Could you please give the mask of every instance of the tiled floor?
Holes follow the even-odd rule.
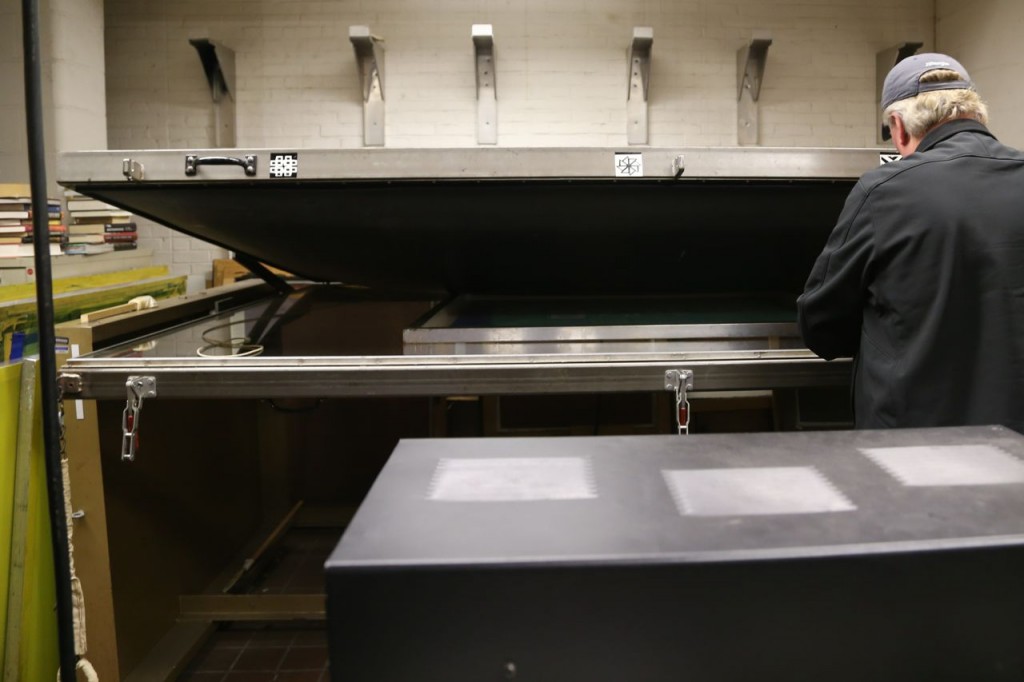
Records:
[[[325,588],[323,566],[328,556],[340,538],[340,531],[333,529],[292,529],[281,541],[281,546],[265,570],[252,583],[248,592],[256,594],[301,594],[322,593]]]
[[[188,669],[179,679],[184,682],[321,682],[329,680],[326,630],[324,623],[295,625],[285,624],[251,625],[232,625],[216,633],[193,659]]]
[[[185,673],[178,679],[183,682],[323,682],[329,680],[326,626],[323,622],[281,622],[277,623],[228,623],[215,632],[193,659]],[[337,542],[341,532],[334,530],[292,529],[285,537],[275,555],[260,575],[251,582],[248,592],[255,594],[299,594],[322,593],[324,589],[323,563]]]

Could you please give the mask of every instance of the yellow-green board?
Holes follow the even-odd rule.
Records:
[[[55,324],[76,319],[82,314],[124,303],[136,297],[148,295],[160,299],[183,295],[186,290],[186,276],[160,276],[142,279],[132,279],[166,271],[166,265],[102,275],[104,286],[97,288],[83,288],[84,284],[95,284],[100,281],[101,275],[78,278],[71,278],[58,287],[56,282],[53,300]],[[0,362],[10,357],[10,338],[15,331],[23,331],[33,339],[26,344],[25,354],[35,352],[36,348],[34,338],[37,331],[37,315],[34,285],[10,285],[20,298],[3,299],[11,294],[0,287]]]
[[[29,401],[24,400],[26,393],[23,389],[15,402],[13,419],[8,408],[0,411],[4,431],[18,431],[19,411],[31,411],[22,422],[32,424],[28,446],[27,489],[24,531],[20,537],[9,537],[6,546],[8,559],[4,566],[8,576],[12,575],[10,557],[12,547],[24,549],[23,571],[12,573],[21,579],[21,591],[15,593],[20,599],[11,599],[4,589],[6,624],[4,640],[6,652],[4,662],[5,680],[55,680],[59,663],[55,586],[43,441],[39,383],[36,375],[35,385],[27,394],[33,398]],[[21,602],[19,610],[9,608],[17,601]],[[27,372],[31,366],[25,365],[21,372]],[[7,522],[11,520],[12,513],[7,513]],[[16,481],[12,488],[16,489],[20,483]],[[17,659],[15,668],[13,661],[15,654]]]
[[[169,268],[164,265],[96,274],[57,278],[52,281],[52,291],[54,296],[68,293],[102,289],[168,276]],[[0,302],[11,302],[34,298],[36,294],[36,282],[0,286]]]
[[[10,569],[12,519],[14,500],[14,478],[16,455],[21,363],[0,365],[0,641],[6,642],[6,622]],[[4,651],[0,646],[0,671],[3,671]]]

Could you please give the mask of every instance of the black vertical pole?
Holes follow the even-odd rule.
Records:
[[[60,431],[57,407],[58,396],[56,374],[54,315],[49,244],[48,209],[42,110],[38,0],[22,0],[23,40],[25,93],[35,261],[43,429],[47,485],[56,586],[56,598],[61,682],[75,682],[77,658],[74,641],[69,545],[64,498],[60,446]]]

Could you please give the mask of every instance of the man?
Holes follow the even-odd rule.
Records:
[[[914,427],[975,424],[1002,424],[1024,432],[1024,154],[999,143],[986,127],[987,111],[962,64],[944,54],[921,54],[901,60],[885,78],[882,97],[883,118],[903,159],[865,173],[850,194],[836,226],[814,266],[798,303],[800,329],[809,348],[825,359],[854,356],[853,401],[857,428]]]

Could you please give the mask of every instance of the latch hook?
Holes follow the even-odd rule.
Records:
[[[690,418],[690,406],[687,396],[687,391],[693,390],[693,371],[685,369],[667,370],[665,374],[665,389],[675,391],[676,403],[676,418],[677,430],[680,435],[688,433]]]
[[[138,448],[138,436],[139,420],[143,399],[156,396],[155,378],[151,376],[129,376],[126,382],[127,404],[122,416],[122,443],[121,456],[123,461],[134,461],[135,455]]]

